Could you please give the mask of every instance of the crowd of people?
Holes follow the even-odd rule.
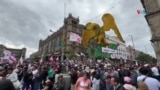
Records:
[[[52,61],[54,62],[46,61],[42,63],[36,62],[31,63],[27,62],[20,64],[15,62],[15,63],[10,64],[7,62],[0,64],[0,90],[160,90],[160,67],[156,64],[146,64],[136,65],[132,63],[118,63],[104,62],[90,61],[66,60],[62,61],[58,60],[59,61]],[[64,74],[69,76],[70,78],[70,82],[69,87],[66,87],[66,84]]]

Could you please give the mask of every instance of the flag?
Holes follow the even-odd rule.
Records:
[[[53,40],[52,43],[52,51],[54,51],[56,46],[56,40]]]
[[[58,62],[59,58],[58,55],[56,59]]]
[[[5,59],[9,60],[11,53],[9,50],[4,50],[3,52],[4,56],[3,59]]]
[[[70,35],[70,41],[74,41],[80,43],[81,43],[81,39],[82,40],[80,36],[78,34],[74,33],[71,32]]]
[[[77,53],[74,55],[79,56],[81,55]]]
[[[11,54],[9,57],[10,60],[15,61],[16,61],[16,59],[15,55]]]
[[[63,41],[61,41],[61,48],[64,48],[65,46],[65,42]]]
[[[52,56],[49,58],[49,61],[53,62],[54,60]]]
[[[41,57],[39,61],[41,64],[43,62],[43,58]]]
[[[23,59],[21,55],[20,61],[19,59],[20,64],[23,64]]]
[[[85,56],[84,53],[81,52],[80,54],[81,56]]]
[[[141,12],[141,10],[137,10],[137,14],[140,14]]]

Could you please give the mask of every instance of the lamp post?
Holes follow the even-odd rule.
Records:
[[[142,46],[145,48],[146,55],[148,53],[147,48],[146,46]]]
[[[131,37],[133,48],[133,55],[132,59],[134,60],[136,58],[136,54],[135,49],[134,40],[132,35],[128,35]]]

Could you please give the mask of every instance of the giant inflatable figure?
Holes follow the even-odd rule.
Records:
[[[113,16],[111,14],[107,13],[108,14],[105,14],[102,16],[103,26],[100,27],[98,24],[90,22],[86,24],[86,28],[83,30],[82,39],[82,43],[85,48],[86,48],[88,47],[91,40],[95,41],[97,44],[100,44],[105,47],[106,46],[107,46],[111,43],[108,43],[105,36],[105,32],[111,30],[111,29],[114,30],[114,31],[117,36],[119,40],[123,41],[123,39],[114,20]]]

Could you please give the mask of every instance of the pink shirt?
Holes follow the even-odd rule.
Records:
[[[89,79],[85,80],[83,79],[85,78],[81,77],[77,80],[78,84],[77,89],[75,90],[88,90],[89,89],[91,85],[91,81]]]

